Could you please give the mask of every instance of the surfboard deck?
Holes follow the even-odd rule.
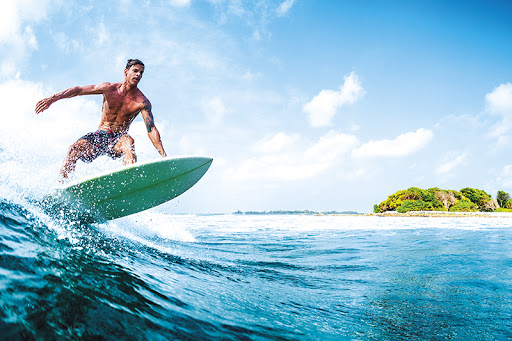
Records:
[[[203,157],[179,157],[175,158],[166,158],[155,161],[134,164],[109,173],[97,176],[56,189],[42,200],[46,209],[62,216],[93,222],[116,219],[146,210],[164,203],[177,197],[189,189],[199,181],[209,168],[214,159]]]

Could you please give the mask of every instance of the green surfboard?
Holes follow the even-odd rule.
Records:
[[[205,157],[180,157],[176,158],[166,158],[155,161],[134,164],[110,173],[95,177],[57,189],[43,199],[43,207],[55,214],[74,219],[84,220],[91,222],[110,220],[130,215],[157,206],[175,198],[189,189],[200,180],[209,168],[213,160]]]

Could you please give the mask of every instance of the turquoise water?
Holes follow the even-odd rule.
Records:
[[[51,340],[174,340],[426,340],[500,340],[512,338],[512,218],[412,218],[333,216],[174,215],[153,211],[104,224],[84,225],[51,219],[29,204],[16,204],[2,197],[0,205],[0,334],[2,339]]]

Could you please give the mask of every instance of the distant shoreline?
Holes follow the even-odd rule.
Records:
[[[353,211],[334,212],[318,212],[305,210],[303,211],[266,211],[258,212],[254,211],[244,212],[239,211],[233,212],[233,214],[240,215],[297,215],[320,216],[338,216],[381,217],[436,217],[451,218],[458,217],[469,218],[473,217],[494,218],[512,218],[512,212],[459,212],[437,211],[410,211],[405,213],[401,213],[394,211],[387,211],[383,213],[361,213]]]
[[[248,211],[244,212],[240,211],[233,212],[233,214],[240,215],[363,215],[355,211],[327,211],[323,212],[306,210],[277,210],[275,211]]]
[[[512,218],[512,212],[459,212],[437,211],[410,211],[405,213],[401,213],[394,211],[388,211],[383,213],[377,213],[363,214],[366,216],[391,217],[455,217],[477,217],[494,218],[498,217],[507,218]]]
[[[388,211],[383,213],[369,213],[357,214],[357,216],[363,216],[386,217],[426,217],[435,218],[439,217],[444,218],[453,218],[457,217],[468,218],[480,217],[487,218],[512,218],[512,212],[458,212],[436,211],[410,211],[405,213],[401,213],[394,211]]]

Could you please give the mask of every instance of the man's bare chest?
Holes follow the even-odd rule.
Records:
[[[126,96],[115,94],[111,94],[104,97],[104,102],[103,109],[106,114],[129,115],[136,115],[143,107],[143,102],[138,100],[138,98],[134,98],[134,96]]]

